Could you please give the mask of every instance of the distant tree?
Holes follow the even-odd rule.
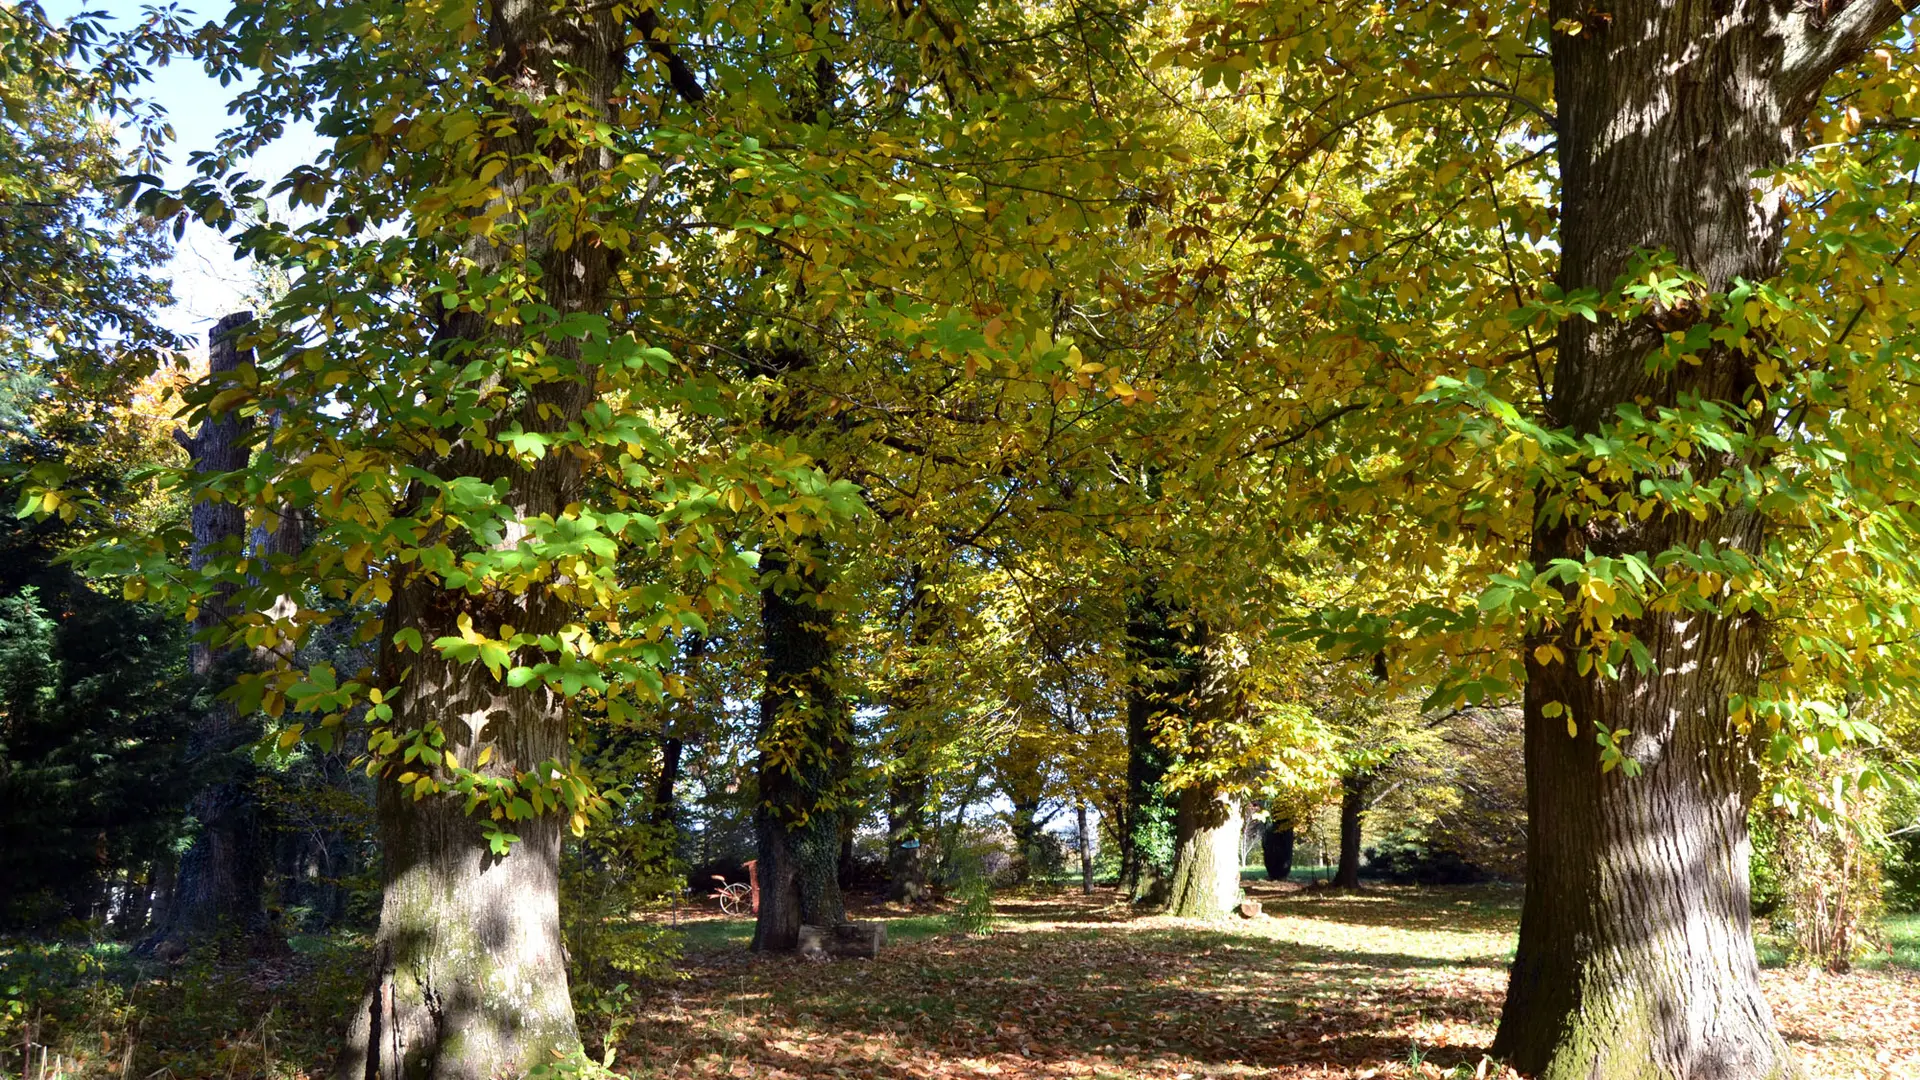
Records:
[[[197,705],[201,688],[187,672],[187,634],[177,615],[100,591],[59,559],[83,535],[81,526],[56,516],[20,520],[0,510],[0,877],[9,883],[0,920],[40,929],[64,919],[104,916],[118,902],[116,929],[135,933],[145,925],[151,899],[171,872],[174,842],[184,829],[184,720]],[[20,422],[0,436],[0,465],[17,469],[52,464],[84,479],[109,513],[164,525],[170,514],[167,503],[154,504],[145,485],[127,482],[145,458],[171,449],[135,415],[74,414],[58,409],[24,379],[0,387],[0,413],[12,413]],[[18,503],[22,484],[0,482],[0,503]]]
[[[136,95],[153,62],[184,45],[177,14],[158,13],[125,29],[115,29],[106,13],[88,10],[65,21],[52,20],[38,1],[0,4],[0,173],[0,380],[18,382],[28,375],[70,388],[73,403],[90,399],[99,411],[126,404],[122,391],[158,367],[179,343],[157,320],[171,300],[168,282],[156,273],[170,252],[163,233],[152,219],[122,206],[117,180],[154,162],[168,134],[163,113]],[[115,130],[124,124],[135,146],[124,151]]]
[[[0,878],[8,882],[1,917],[17,924],[103,916],[117,902],[117,929],[140,930],[171,868],[183,781],[180,731],[199,687],[186,673],[186,636],[168,613],[105,593],[58,560],[70,549],[110,527],[159,531],[178,524],[178,505],[137,474],[174,454],[156,406],[166,386],[153,377],[180,342],[157,321],[171,294],[159,270],[169,250],[153,220],[121,206],[117,178],[151,164],[167,136],[163,113],[137,100],[150,64],[184,45],[176,16],[161,12],[121,30],[97,10],[58,22],[32,1],[0,4],[0,380],[0,720]],[[63,499],[46,485],[69,484],[76,495]]]

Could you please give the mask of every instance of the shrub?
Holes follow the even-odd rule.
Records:
[[[1881,927],[1883,911],[1881,862],[1885,853],[1877,838],[1887,799],[1884,787],[1848,788],[1840,781],[1856,764],[1844,753],[1819,762],[1810,778],[1821,792],[1817,802],[1794,807],[1781,802],[1770,808],[1773,828],[1773,858],[1767,860],[1779,877],[1781,900],[1774,917],[1775,930],[1790,933],[1796,959],[1837,973],[1846,971],[1864,954],[1885,949]]]
[[[1883,868],[1885,890],[1884,899],[1888,910],[1902,912],[1920,912],[1920,832],[1912,832],[1892,839],[1890,849]]]
[[[1490,880],[1495,876],[1464,859],[1455,852],[1433,846],[1416,833],[1402,832],[1387,835],[1365,851],[1369,875],[1394,883],[1440,884],[1447,885],[1480,883]]]
[[[992,902],[992,876],[986,864],[986,853],[972,846],[955,851],[948,868],[946,895],[955,904],[946,917],[947,927],[954,932],[971,936],[991,934],[997,921]]]
[[[1889,800],[1885,813],[1886,826],[1897,834],[1890,837],[1883,864],[1884,902],[1888,910],[1900,912],[1920,912],[1920,793],[1905,792]]]
[[[1784,897],[1780,868],[1779,826],[1775,815],[1757,804],[1749,817],[1752,852],[1750,864],[1750,907],[1754,916],[1770,916],[1777,911]]]

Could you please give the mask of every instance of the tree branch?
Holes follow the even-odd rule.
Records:
[[[649,6],[633,15],[634,24],[639,30],[649,52],[666,65],[669,84],[682,99],[689,103],[698,103],[704,100],[705,92],[694,72],[661,31],[661,25],[657,12]]]
[[[1811,99],[1840,68],[1855,58],[1910,11],[1908,5],[1899,0],[1815,0],[1805,4],[1796,4],[1784,27],[1785,49],[1782,61],[1782,75],[1787,81],[1789,100]]]

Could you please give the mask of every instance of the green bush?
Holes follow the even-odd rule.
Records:
[[[1920,912],[1920,830],[1892,838],[1883,867],[1884,881],[1884,900],[1887,910],[1901,912]]]
[[[1784,897],[1784,887],[1781,876],[1778,826],[1774,815],[1757,803],[1749,817],[1752,851],[1750,866],[1750,906],[1754,916],[1767,916],[1776,912]]]
[[[1451,851],[1433,846],[1416,832],[1395,832],[1384,837],[1366,849],[1366,875],[1401,884],[1473,884],[1491,880],[1493,875]]]
[[[0,939],[0,1047],[0,1077],[10,1076],[30,1023],[33,1045],[61,1062],[60,1073],[73,1079],[152,1076],[252,1078],[324,1071],[332,1062],[341,1020],[356,1005],[365,986],[368,941],[360,934],[296,935],[292,956],[277,960],[271,978],[263,978],[263,967],[244,959],[222,959],[216,947],[199,949],[171,963],[138,957],[124,945],[96,942],[46,942],[27,939]]]
[[[947,929],[964,935],[979,936],[992,933],[998,920],[993,908],[991,875],[987,872],[983,854],[978,848],[964,847],[954,853],[948,868],[946,894],[955,904],[946,917]]]

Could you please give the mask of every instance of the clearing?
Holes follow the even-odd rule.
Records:
[[[1091,1077],[1100,1080],[1208,1080],[1233,1077],[1434,1077],[1479,1075],[1482,1052],[1495,1031],[1518,914],[1518,889],[1371,887],[1362,894],[1332,895],[1250,880],[1246,889],[1269,913],[1258,920],[1210,924],[1162,918],[1130,918],[1111,891],[1028,896],[999,903],[1000,929],[990,937],[967,939],[940,934],[938,918],[889,918],[893,944],[879,960],[822,963],[753,957],[744,952],[752,922],[707,919],[689,924],[683,981],[650,985],[647,1005],[621,1036],[616,1068],[637,1075],[902,1080],[949,1078]],[[1764,976],[1781,1027],[1814,1077],[1920,1078],[1920,972],[1891,964],[1841,976],[1771,967]],[[1918,927],[1910,919],[1892,924],[1900,960],[1912,959]]]

